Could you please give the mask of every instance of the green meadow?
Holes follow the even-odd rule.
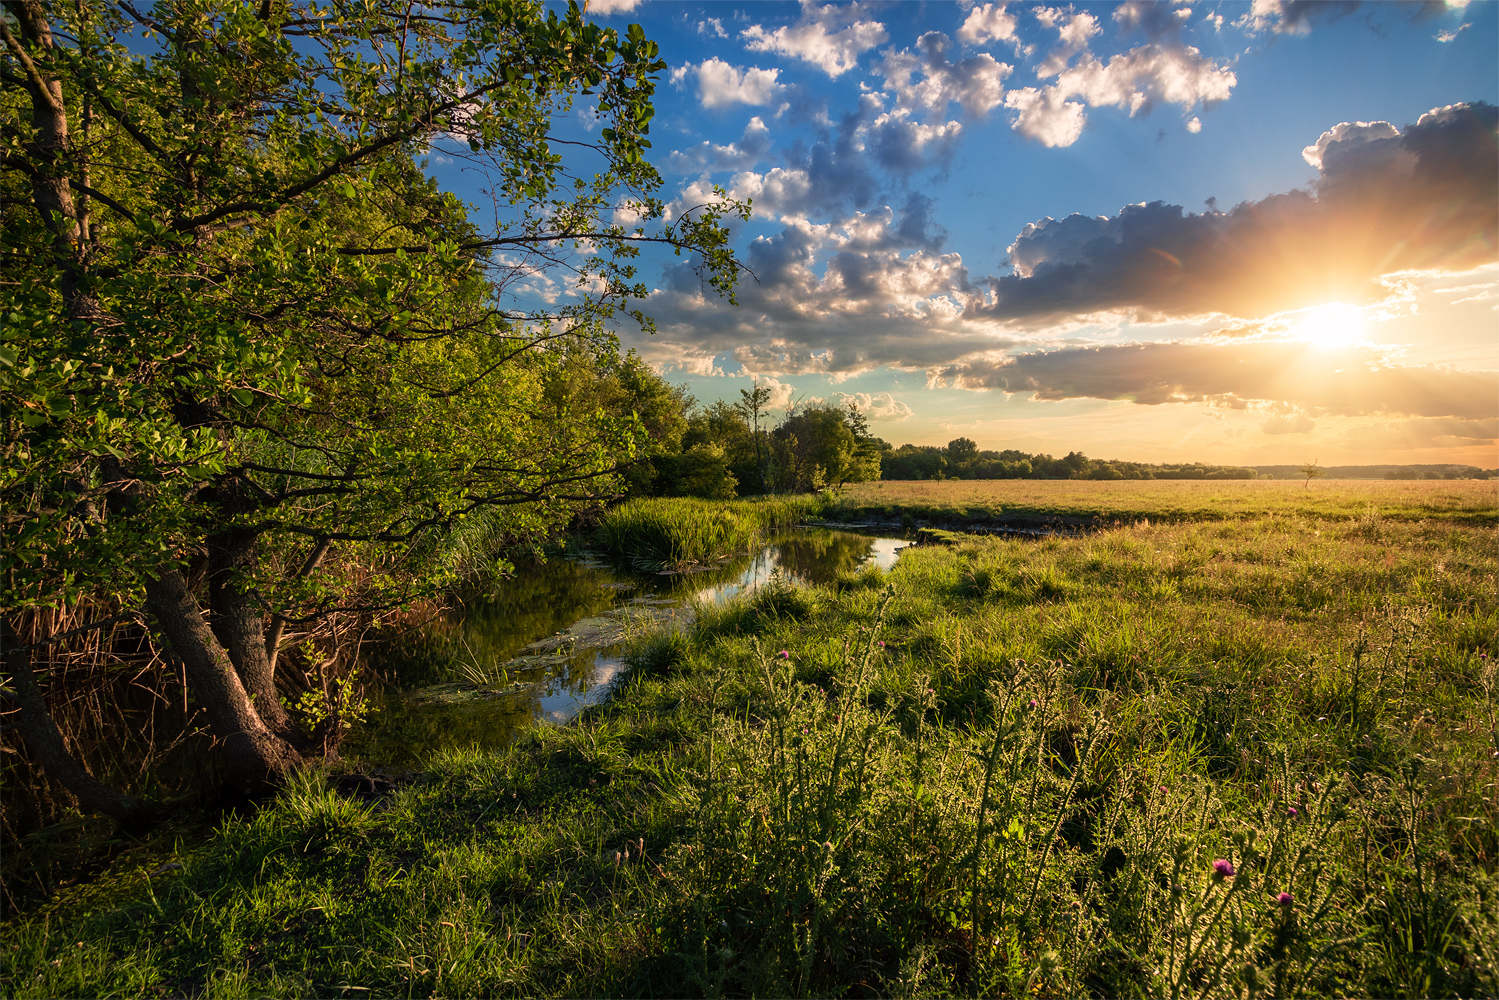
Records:
[[[7,996],[1166,996],[1492,996],[1499,992],[1499,549],[1493,484],[1015,483],[865,484],[832,504],[834,514],[1085,516],[1102,526],[1089,534],[1031,539],[956,536],[903,552],[893,571],[861,570],[825,587],[768,586],[728,604],[700,607],[691,624],[637,635],[613,698],[565,727],[538,727],[506,750],[435,754],[387,794],[363,800],[334,791],[327,771],[308,771],[258,812],[222,822],[206,842],[143,866],[125,863],[4,926],[0,990]],[[676,513],[633,504],[600,529],[615,550],[655,560],[709,559],[723,506],[670,500]]]

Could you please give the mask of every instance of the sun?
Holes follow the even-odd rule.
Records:
[[[1301,311],[1292,318],[1288,332],[1295,337],[1322,349],[1337,349],[1350,347],[1363,340],[1368,329],[1368,322],[1360,308],[1342,304],[1329,304]]]

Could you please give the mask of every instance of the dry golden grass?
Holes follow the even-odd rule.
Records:
[[[1499,481],[1314,481],[1309,485],[1288,481],[1143,481],[949,480],[945,481],[884,481],[853,484],[831,506],[847,515],[908,514],[938,518],[1056,519],[1104,522],[1150,520],[1217,520],[1269,516],[1291,516],[1338,520],[1372,516],[1401,520],[1438,519],[1478,524],[1499,522]]]

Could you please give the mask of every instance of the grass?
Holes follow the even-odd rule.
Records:
[[[1331,519],[1362,518],[1370,514],[1386,520],[1436,519],[1460,523],[1499,526],[1499,481],[1314,481],[1309,485],[1285,481],[1132,481],[1114,482],[1007,480],[973,481],[875,481],[849,485],[828,512],[845,520],[905,514],[942,522],[997,521],[1020,525],[1066,523],[1109,526],[1145,520],[1174,522],[1276,517]]]
[[[1499,673],[1499,541],[1491,529],[1434,511],[1426,517],[1277,515],[1112,528],[1088,536],[1032,540],[972,539],[905,552],[893,572],[866,571],[818,589],[774,585],[699,615],[691,629],[641,637],[615,700],[567,727],[538,729],[507,751],[434,755],[418,780],[371,804],[346,799],[310,773],[252,818],[231,821],[170,871],[124,870],[60,896],[48,910],[5,926],[0,989],[6,996],[187,995],[427,996],[582,995],[1346,996],[1493,995],[1499,990]]]
[[[748,548],[755,540],[767,534],[805,522],[819,510],[821,502],[812,497],[793,496],[734,501],[710,501],[687,498],[659,498],[632,500],[607,511],[594,531],[594,543],[608,552],[659,565],[668,565],[707,561]]]

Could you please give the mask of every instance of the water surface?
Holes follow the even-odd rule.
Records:
[[[691,573],[641,574],[589,554],[518,563],[514,577],[468,598],[447,617],[375,661],[388,686],[375,700],[378,711],[351,733],[343,748],[347,755],[381,765],[413,766],[435,749],[473,745],[499,748],[533,725],[564,722],[605,699],[624,668],[624,640],[635,631],[687,622],[695,602],[723,602],[767,583],[777,572],[799,584],[822,584],[870,566],[891,568],[904,542],[898,538],[826,529],[797,529],[777,537],[752,551]]]

